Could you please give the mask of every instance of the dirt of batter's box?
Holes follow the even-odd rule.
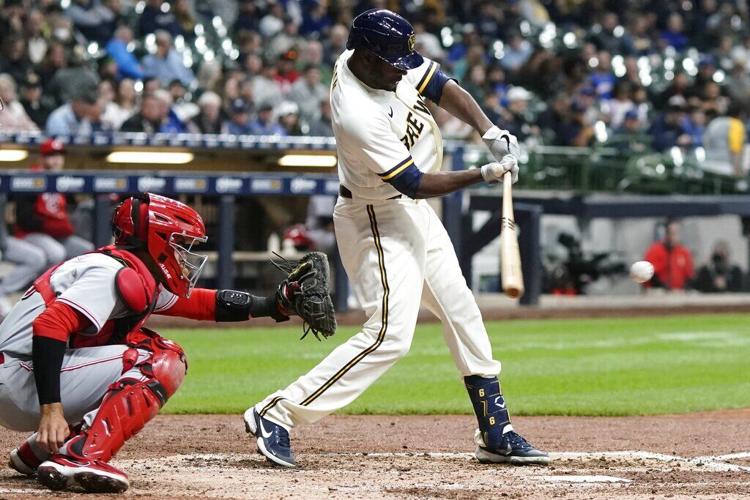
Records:
[[[127,444],[112,463],[128,471],[132,485],[126,495],[166,498],[384,498],[585,498],[719,497],[734,498],[750,496],[750,409],[671,416],[635,417],[515,417],[514,427],[535,445],[552,453],[553,461],[550,466],[515,467],[479,464],[473,457],[472,431],[476,423],[472,416],[334,416],[294,430],[291,436],[299,467],[291,470],[272,467],[255,452],[255,444],[246,434],[239,415],[160,416]],[[0,473],[0,499],[33,497],[45,492],[33,481],[6,469]],[[7,452],[24,438],[23,434],[6,431],[0,435],[1,448]]]

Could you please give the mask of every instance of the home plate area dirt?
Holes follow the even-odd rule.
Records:
[[[517,430],[539,447],[551,452],[553,463],[548,466],[517,467],[479,464],[473,457],[471,439],[475,422],[471,416],[335,416],[295,430],[291,436],[299,466],[293,470],[274,468],[255,452],[255,445],[244,432],[240,416],[210,415],[188,416],[160,416],[125,446],[113,463],[129,472],[132,486],[125,496],[169,498],[512,498],[738,498],[750,496],[750,409],[672,416],[644,417],[519,417],[513,420]],[[7,469],[0,472],[0,498],[71,495],[44,491],[35,482]],[[5,432],[0,438],[5,453],[24,437],[21,433]]]

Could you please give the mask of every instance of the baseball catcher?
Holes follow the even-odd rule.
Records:
[[[0,424],[9,429],[35,432],[10,453],[10,467],[23,474],[36,476],[41,484],[56,491],[76,485],[89,492],[122,492],[130,486],[126,474],[108,463],[126,441],[142,429],[178,389],[187,371],[186,355],[180,346],[143,326],[151,313],[224,322],[267,316],[283,322],[293,314],[302,315],[310,332],[330,335],[336,328],[326,288],[328,277],[324,257],[314,253],[295,264],[273,295],[261,298],[242,291],[194,288],[207,258],[194,252],[194,247],[206,241],[204,222],[195,210],[172,199],[150,193],[125,199],[113,214],[114,244],[66,261],[46,271],[23,296],[0,325]]]

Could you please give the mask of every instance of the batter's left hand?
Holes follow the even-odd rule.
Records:
[[[494,157],[498,162],[502,161],[505,156],[510,154],[518,158],[520,154],[520,149],[517,138],[507,130],[503,130],[496,126],[493,126],[485,132],[482,138]]]
[[[499,162],[494,162],[481,166],[481,172],[482,176],[486,182],[493,184],[501,181],[505,175],[511,175],[512,181],[513,183],[517,183],[519,170],[517,159],[512,155],[507,155]]]

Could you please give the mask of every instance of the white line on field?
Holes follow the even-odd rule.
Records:
[[[0,488],[0,494],[31,494],[38,495],[51,494],[55,492],[43,489],[25,488]]]
[[[623,460],[650,460],[667,463],[685,463],[719,472],[750,472],[750,467],[727,463],[725,460],[750,458],[750,451],[718,456],[688,457],[637,450],[634,451],[578,452],[551,452],[550,456],[552,460],[594,460],[598,459]],[[449,459],[470,460],[474,459],[474,454],[465,452],[375,452],[371,453],[357,452],[344,452],[342,453],[323,453],[318,455],[329,456],[353,456],[377,458],[412,457],[426,457],[436,459]],[[162,458],[163,461],[170,462],[189,460],[205,460],[238,461],[248,459],[246,454],[204,454],[174,455]],[[117,461],[123,464],[150,461],[150,460],[135,460]]]

